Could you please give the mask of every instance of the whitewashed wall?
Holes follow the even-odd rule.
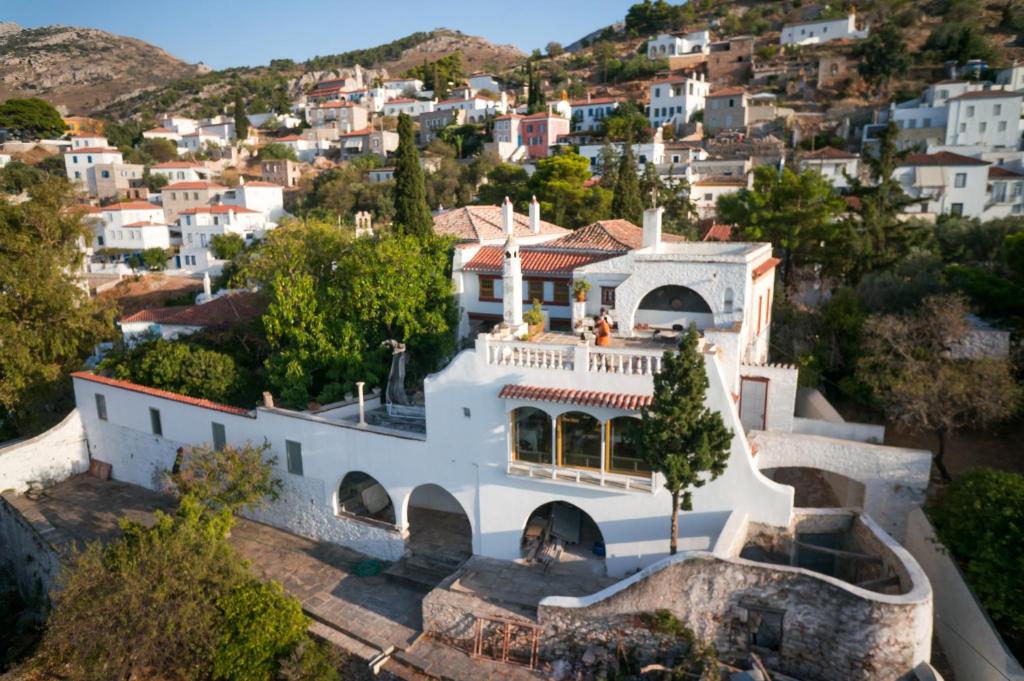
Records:
[[[78,409],[71,412],[64,420],[49,430],[35,437],[0,444],[0,491],[13,490],[18,493],[25,492],[30,481],[58,482],[72,475],[87,471],[89,464],[85,433]]]

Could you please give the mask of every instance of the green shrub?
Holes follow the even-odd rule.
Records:
[[[214,678],[235,681],[270,681],[276,673],[279,659],[289,654],[306,636],[307,621],[297,600],[286,595],[279,583],[251,580],[239,584],[217,602],[224,619],[213,655]]]
[[[323,643],[311,640],[306,640],[296,646],[288,657],[280,661],[279,678],[283,681],[341,681],[341,676],[337,670],[341,663],[341,655],[337,649]]]
[[[1024,562],[1024,475],[978,467],[952,483],[941,503],[931,514],[939,536],[960,564],[970,585],[1002,632],[1018,638],[1024,635]]]

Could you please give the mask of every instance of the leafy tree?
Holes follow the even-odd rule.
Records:
[[[248,138],[249,128],[249,123],[245,108],[244,102],[241,93],[236,93],[234,100],[234,106],[233,110],[234,114],[235,132],[236,140],[243,141]]]
[[[49,620],[43,640],[33,663],[39,670],[75,681],[102,681],[132,678],[208,678],[221,620],[216,601],[246,579],[246,566],[225,539],[233,521],[228,511],[207,515],[197,501],[185,497],[174,516],[157,510],[152,528],[124,519],[120,523],[124,536],[104,548],[99,542],[90,543],[82,553],[75,555],[61,577],[61,596]]]
[[[215,678],[231,681],[272,681],[276,676],[278,661],[306,638],[307,620],[298,601],[285,594],[280,584],[251,579],[237,585],[218,600],[217,605],[224,619],[213,655],[213,674]]]
[[[251,511],[263,505],[267,499],[276,500],[281,490],[281,480],[273,478],[273,468],[277,461],[276,457],[265,457],[269,444],[258,446],[247,444],[241,447],[225,446],[218,450],[208,446],[189,447],[182,450],[173,470],[167,473],[168,480],[173,484],[179,495],[191,497],[216,512],[225,509],[232,513],[242,510]]]
[[[147,188],[151,193],[159,192],[165,186],[170,183],[167,176],[162,174],[156,174],[152,173],[147,170],[144,175],[144,181]]]
[[[1003,244],[1003,254],[1006,264],[1013,275],[1019,280],[1024,281],[1024,232],[1019,232],[1005,236]]]
[[[0,190],[13,194],[19,194],[46,178],[46,173],[39,169],[23,162],[14,160],[0,169]]]
[[[709,383],[703,357],[698,348],[699,336],[695,326],[691,326],[681,340],[679,353],[665,352],[661,372],[655,375],[652,405],[642,408],[636,443],[644,460],[666,478],[665,486],[671,496],[670,554],[676,554],[678,539],[678,511],[692,511],[692,490],[723,474],[727,465],[733,433],[725,426],[720,413],[706,407],[705,398]]]
[[[396,154],[394,177],[395,183],[395,220],[396,230],[404,234],[410,234],[423,236],[431,234],[433,229],[433,220],[427,203],[423,172],[419,159],[412,119],[405,113],[399,115],[398,126],[399,142]]]
[[[879,90],[884,91],[892,80],[902,78],[907,74],[911,60],[901,29],[891,21],[886,21],[877,27],[873,27],[868,39],[862,42],[857,51],[859,73],[869,84]]]
[[[19,99],[11,98],[0,104],[0,127],[6,127],[36,138],[57,138],[64,135],[67,127],[58,111],[51,105],[42,99],[34,98]]]
[[[644,0],[641,2],[633,5],[628,9],[625,19],[626,29],[637,34],[644,35],[672,29],[675,25],[677,14],[677,8],[670,4],[665,0]]]
[[[992,44],[983,27],[974,19],[968,21],[939,23],[929,36],[925,44],[925,49],[934,51],[941,60],[953,60],[962,65],[972,59],[981,59],[991,64],[1000,58],[999,50]]]
[[[297,161],[298,159],[294,148],[278,142],[270,142],[259,148],[259,160],[288,160]]]
[[[148,269],[152,271],[159,271],[165,269],[168,257],[168,253],[162,248],[155,247],[144,250],[141,255],[142,264]]]
[[[638,106],[632,102],[623,102],[601,121],[600,128],[608,140],[617,141],[629,141],[648,142],[652,137],[649,120]]]
[[[225,353],[195,347],[185,341],[171,341],[158,339],[142,343],[122,354],[109,357],[100,365],[118,378],[192,397],[201,398],[224,403],[231,403],[243,398],[247,391],[247,377],[239,371],[233,358]]]
[[[556,57],[562,55],[565,51],[562,45],[557,42],[553,41],[548,43],[546,47],[546,51],[549,57]]]
[[[72,405],[68,373],[80,367],[82,361],[91,354],[95,344],[113,334],[113,310],[102,301],[90,298],[81,286],[78,276],[82,263],[78,240],[91,237],[81,221],[81,213],[73,210],[73,191],[65,179],[45,178],[29,188],[30,200],[17,205],[0,202],[0,286],[4,294],[0,298],[0,431],[5,438],[32,433],[61,418]]]
[[[623,151],[620,157],[616,184],[612,204],[612,213],[613,217],[625,219],[637,224],[641,224],[643,211],[643,201],[640,195],[640,184],[637,166],[633,155],[631,143],[628,139],[623,146]]]
[[[159,138],[145,140],[140,144],[140,149],[143,154],[154,162],[161,163],[178,159],[177,147],[173,141]]]
[[[935,296],[926,299],[920,308],[910,313],[872,317],[865,323],[861,357],[857,367],[857,379],[871,389],[875,398],[893,422],[912,431],[933,433],[939,439],[934,463],[945,480],[951,479],[943,461],[948,438],[957,431],[967,427],[982,429],[1014,414],[1022,392],[1013,377],[1008,361],[996,359],[962,359],[950,351],[968,334],[967,307],[961,296]]]
[[[1019,615],[1024,609],[1024,475],[985,468],[976,468],[954,481],[949,487],[941,501],[930,513],[940,539],[952,552],[964,570],[965,578],[1005,637],[1021,640],[1024,636],[1024,622]]]
[[[591,177],[589,160],[574,153],[566,153],[542,159],[537,162],[537,171],[530,177],[527,187],[541,204],[543,214],[548,215],[553,223],[573,228],[585,225],[608,216],[610,208],[611,192],[599,185],[587,186],[587,182]]]
[[[210,246],[213,253],[216,258],[222,260],[233,260],[244,250],[245,246],[244,240],[240,235],[231,233],[220,235],[213,235],[211,239]]]
[[[663,207],[665,211],[663,215],[663,228],[666,233],[681,235],[692,240],[698,239],[696,206],[691,198],[691,188],[685,177],[676,178],[671,182],[663,181],[654,165],[648,162],[645,166],[640,185],[642,199],[647,203],[646,199],[652,195],[656,197],[656,205]]]
[[[344,660],[338,649],[328,644],[310,640],[305,640],[297,645],[288,657],[279,660],[279,676],[282,681],[342,681],[337,669],[343,664]]]
[[[845,210],[846,203],[833,193],[831,184],[814,170],[806,170],[796,173],[786,167],[780,172],[770,166],[760,166],[755,171],[753,188],[722,196],[718,201],[718,214],[721,221],[740,226],[740,239],[771,242],[782,260],[782,277],[787,288],[793,288],[797,268],[822,262],[829,250],[844,248],[838,220]]]
[[[500,163],[487,174],[487,182],[480,187],[477,197],[478,202],[485,205],[500,205],[506,196],[518,204],[522,199],[526,199],[524,190],[527,185],[529,177],[525,169],[519,165],[507,163]]]

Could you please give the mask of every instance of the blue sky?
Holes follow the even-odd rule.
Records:
[[[189,62],[204,62],[213,68],[265,64],[272,58],[302,59],[381,44],[409,34],[443,26],[482,36],[493,42],[514,44],[527,52],[555,40],[565,44],[623,17],[632,0],[522,0],[498,3],[491,0],[253,0],[178,0],[174,2],[139,2],[135,0],[102,0],[93,3],[67,0],[3,0],[0,21],[12,21],[26,27],[60,24],[92,27],[148,41]]]

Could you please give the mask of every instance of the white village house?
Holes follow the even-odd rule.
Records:
[[[808,45],[819,44],[841,39],[854,40],[866,38],[870,30],[865,26],[859,26],[855,12],[851,10],[845,18],[818,20],[783,25],[780,37],[781,46],[792,45]]]

